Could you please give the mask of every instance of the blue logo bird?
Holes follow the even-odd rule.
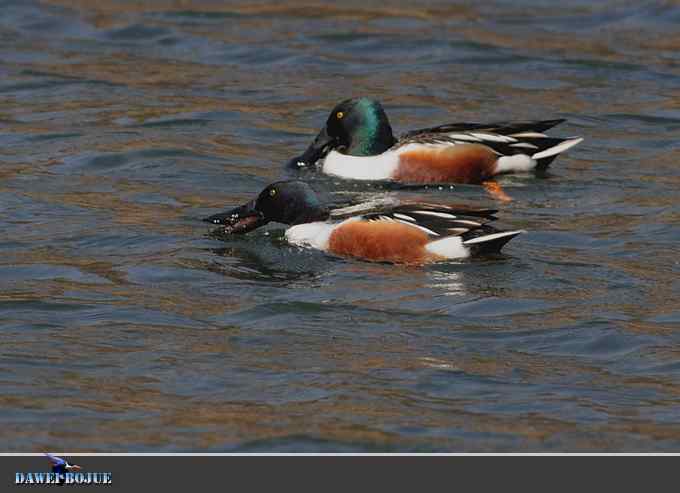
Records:
[[[58,457],[49,453],[45,453],[45,455],[48,459],[52,466],[52,472],[60,474],[64,474],[67,472],[76,472],[81,470],[80,466],[74,464],[70,464],[64,458]]]

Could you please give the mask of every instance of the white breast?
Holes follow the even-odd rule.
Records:
[[[325,251],[327,249],[330,235],[333,230],[337,225],[337,223],[319,222],[308,223],[292,226],[285,231],[285,238],[289,243],[300,246],[311,247]]]
[[[342,154],[336,151],[331,151],[324,160],[322,169],[324,173],[345,178],[364,180],[390,180],[399,163],[399,159],[398,154],[394,151],[387,151],[377,156],[350,156]]]

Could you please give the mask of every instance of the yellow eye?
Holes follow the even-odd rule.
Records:
[[[272,197],[276,195],[277,192],[276,189],[271,189],[269,193]]]
[[[340,111],[339,113],[338,111],[336,115],[337,119],[342,119],[344,115],[344,113]]]

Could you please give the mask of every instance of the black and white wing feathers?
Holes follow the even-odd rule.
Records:
[[[579,137],[559,138],[547,136],[542,132],[565,121],[563,118],[553,120],[516,122],[500,122],[487,124],[471,123],[456,123],[421,129],[408,132],[401,136],[393,147],[395,149],[410,144],[452,145],[461,144],[479,144],[487,146],[500,156],[526,155],[536,160],[538,168],[546,168],[557,155],[582,141]]]
[[[431,204],[403,204],[387,210],[365,214],[361,218],[367,221],[396,221],[420,229],[434,239],[452,236],[461,236],[465,239],[473,238],[475,231],[483,232],[494,228],[485,225],[497,218],[493,215],[498,211],[490,209],[463,209]]]
[[[541,133],[566,121],[565,119],[556,119],[552,120],[504,122],[485,123],[452,123],[410,131],[403,134],[399,140],[404,140],[424,135],[441,134],[479,132],[484,132],[493,134],[506,135],[521,133]]]

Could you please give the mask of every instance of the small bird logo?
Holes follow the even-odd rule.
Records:
[[[73,464],[69,464],[64,458],[58,457],[49,453],[45,453],[45,455],[48,459],[52,466],[52,472],[62,474],[69,472],[77,472],[81,470],[81,466]]]

